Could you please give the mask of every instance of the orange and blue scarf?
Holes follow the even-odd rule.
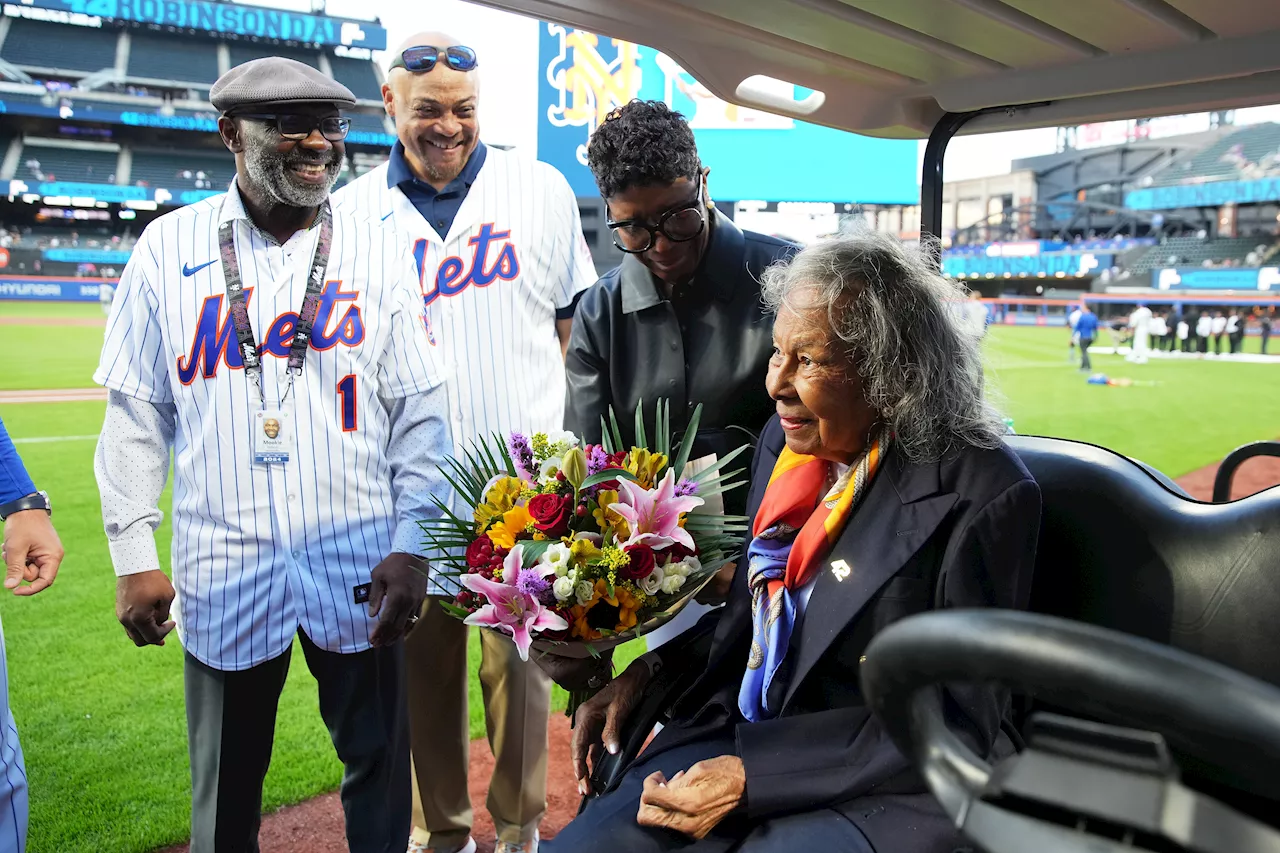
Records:
[[[789,674],[784,666],[797,616],[793,596],[820,572],[822,564],[866,492],[888,448],[889,434],[883,430],[835,486],[826,492],[832,464],[813,456],[797,454],[784,447],[775,465],[753,525],[753,539],[747,551],[748,583],[753,599],[753,634],[748,666],[740,689],[739,710],[752,723],[778,715]]]

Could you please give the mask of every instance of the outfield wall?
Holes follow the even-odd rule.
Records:
[[[115,286],[119,279],[0,276],[0,301],[51,301],[74,302],[99,302],[99,288],[103,283]]]

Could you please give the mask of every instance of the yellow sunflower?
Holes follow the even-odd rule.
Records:
[[[501,521],[493,525],[487,533],[496,547],[508,549],[513,547],[517,538],[533,520],[524,506],[515,506],[503,513]]]

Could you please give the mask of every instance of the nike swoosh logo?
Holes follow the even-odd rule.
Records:
[[[211,265],[216,262],[216,259],[199,265],[195,267],[191,267],[184,263],[182,271],[184,277],[188,277]]]

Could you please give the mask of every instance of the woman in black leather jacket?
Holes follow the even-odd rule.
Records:
[[[588,161],[606,205],[615,244],[627,254],[621,265],[605,274],[579,301],[566,360],[568,385],[565,427],[593,444],[601,440],[601,418],[612,404],[625,442],[633,442],[634,409],[643,400],[650,425],[656,399],[670,401],[672,432],[682,433],[696,405],[704,405],[693,457],[714,453],[721,457],[741,445],[752,443],[775,409],[763,386],[771,350],[772,319],[760,301],[759,277],[770,264],[795,252],[794,244],[742,230],[716,209],[708,193],[707,170],[699,160],[693,133],[681,115],[660,102],[635,101],[614,111],[594,133],[588,147]],[[739,514],[744,510],[745,489],[725,494],[727,512]]]

